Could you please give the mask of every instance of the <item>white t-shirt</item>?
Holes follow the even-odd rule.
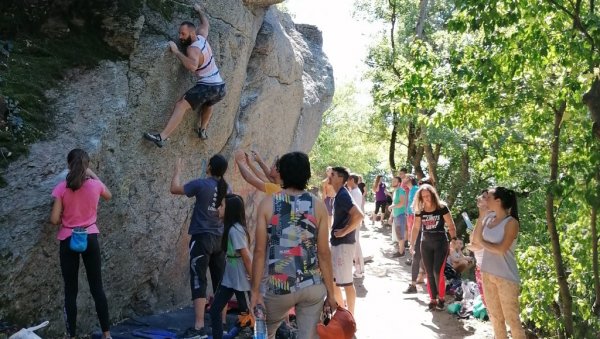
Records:
[[[350,190],[350,194],[355,204],[359,210],[361,209],[363,196],[362,197],[362,193],[358,187],[356,187]]]

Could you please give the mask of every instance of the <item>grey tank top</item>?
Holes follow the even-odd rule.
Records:
[[[481,266],[481,271],[518,283],[520,283],[520,279],[515,254],[515,250],[517,242],[517,239],[515,238],[507,251],[502,255],[496,254],[488,250],[484,250]],[[509,216],[500,222],[499,224],[492,228],[488,227],[493,218],[487,219],[483,230],[483,239],[491,243],[497,244],[501,243],[504,237],[505,229],[508,222],[513,218]]]

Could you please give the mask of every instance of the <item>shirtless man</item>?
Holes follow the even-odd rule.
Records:
[[[333,200],[336,194],[334,187],[329,183],[329,178],[332,171],[332,167],[328,166],[326,170],[326,178],[322,182],[322,190],[321,194],[326,206],[328,214],[328,224],[330,228],[332,224]]]
[[[184,21],[179,27],[179,39],[186,51],[185,55],[180,52],[175,42],[169,40],[169,49],[181,62],[185,68],[194,73],[198,78],[196,85],[187,91],[182,98],[178,100],[171,116],[163,131],[156,134],[144,133],[144,138],[152,142],[159,147],[163,147],[165,142],[181,122],[186,112],[190,109],[200,112],[197,127],[195,131],[200,139],[204,140],[208,138],[206,130],[212,114],[212,106],[224,98],[226,91],[226,87],[215,61],[212,50],[207,40],[209,28],[209,23],[199,4],[195,4],[194,9],[198,12],[201,22],[197,29],[192,22]]]

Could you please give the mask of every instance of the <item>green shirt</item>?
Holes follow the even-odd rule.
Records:
[[[395,190],[393,200],[393,204],[395,205],[399,204],[402,196],[404,197],[404,200],[405,204],[401,207],[397,208],[393,208],[393,216],[396,217],[400,215],[406,214],[406,193],[404,189],[400,187]]]

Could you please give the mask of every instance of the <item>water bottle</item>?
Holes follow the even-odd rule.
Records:
[[[467,229],[467,233],[469,234],[473,231],[474,227],[474,226],[471,221],[467,213],[463,211],[462,216],[465,222]]]
[[[265,309],[263,305],[259,304],[254,308],[254,312],[256,320],[255,319],[254,335],[254,339],[266,339],[268,338],[266,322]]]

